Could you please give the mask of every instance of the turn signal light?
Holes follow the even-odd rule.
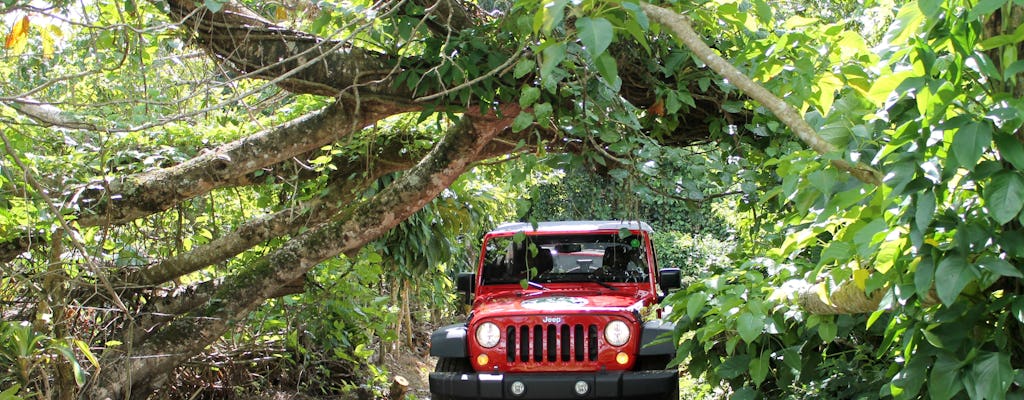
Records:
[[[476,360],[478,365],[483,366],[487,365],[489,362],[489,357],[485,354],[479,354]]]
[[[615,359],[617,363],[621,365],[625,365],[629,362],[630,358],[630,357],[627,353],[623,352],[618,352]]]

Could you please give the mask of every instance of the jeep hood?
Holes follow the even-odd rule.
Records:
[[[487,297],[479,299],[474,308],[474,319],[504,316],[584,314],[591,313],[599,314],[639,312],[644,305],[645,292],[624,293],[606,292],[598,294],[588,293],[582,293],[578,291],[536,290]]]

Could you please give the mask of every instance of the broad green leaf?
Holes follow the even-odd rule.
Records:
[[[952,144],[951,151],[961,167],[973,171],[985,148],[991,146],[992,138],[992,128],[986,123],[976,122],[972,121],[959,129],[954,135]]]
[[[770,351],[763,351],[759,357],[751,360],[749,366],[751,378],[758,387],[766,378],[770,370]]]
[[[749,387],[742,387],[733,394],[730,398],[730,400],[755,400],[757,397],[757,392],[753,389]]]
[[[1000,276],[1004,276],[1020,278],[1024,278],[1024,274],[1016,267],[1007,261],[997,258],[989,256],[990,257],[985,257],[978,261],[979,267],[983,270],[985,270]]]
[[[607,49],[613,39],[613,29],[612,25],[606,18],[596,18],[584,17],[577,19],[576,24],[578,35],[586,51],[595,59]]]
[[[764,328],[764,318],[761,316],[753,314],[749,312],[743,312],[739,317],[737,324],[737,330],[741,338],[748,343],[752,343],[760,335]]]
[[[1009,354],[987,352],[976,358],[972,366],[970,374],[974,385],[966,388],[973,399],[1004,399],[1009,388],[1014,378],[1015,372],[1010,363]]]
[[[914,72],[909,70],[889,74],[884,74],[877,78],[871,86],[867,94],[867,98],[877,106],[882,106],[888,99],[891,94],[907,79],[915,76]]]
[[[515,79],[519,79],[534,71],[534,69],[536,66],[536,62],[532,59],[528,58],[524,58],[517,62],[514,70],[513,75]]]
[[[707,300],[704,296],[699,294],[688,297],[686,308],[687,308],[687,316],[691,319],[695,319],[703,309],[706,304]]]
[[[718,366],[717,371],[718,375],[724,378],[729,379],[735,378],[748,371],[750,361],[752,357],[748,354],[742,354],[738,355],[735,355],[726,359],[722,364]]]
[[[519,102],[520,106],[524,108],[530,107],[532,105],[540,98],[541,93],[540,89],[534,86],[524,86],[521,91]]]
[[[995,175],[985,188],[983,195],[985,201],[985,205],[988,210],[990,216],[1001,225],[1007,223],[1017,217],[1024,205],[1024,180],[1019,173],[1012,171],[1004,171]]]
[[[952,255],[944,258],[938,263],[935,274],[942,279],[935,279],[935,285],[938,296],[942,303],[947,306],[953,304],[964,288],[972,281],[977,278],[972,265],[968,264],[965,258],[959,255]]]
[[[1020,170],[1024,170],[1024,145],[1012,135],[1002,132],[994,134],[994,140],[997,148],[1002,159],[1008,161],[1016,168]]]
[[[531,126],[534,121],[534,115],[528,112],[522,111],[513,121],[511,127],[514,132],[518,132],[523,130]]]
[[[542,56],[541,74],[543,78],[547,79],[551,75],[553,70],[558,67],[561,62],[565,59],[566,53],[566,44],[563,42],[558,42],[546,46],[541,52]]]
[[[960,366],[959,361],[951,357],[944,355],[940,355],[932,367],[927,384],[929,395],[932,400],[947,400],[953,397],[963,389],[963,384],[960,378]]]
[[[924,15],[921,11],[916,1],[912,1],[903,5],[897,15],[894,21],[889,25],[889,29],[886,33],[883,41],[893,46],[898,46],[905,45],[910,37],[918,31],[925,19]]]

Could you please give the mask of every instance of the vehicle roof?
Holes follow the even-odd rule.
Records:
[[[555,221],[537,222],[536,232],[585,232],[599,230],[617,230],[621,229],[638,230],[649,232],[653,232],[651,226],[644,222],[640,221],[630,221],[608,220],[606,221]],[[501,224],[489,233],[534,232],[533,225],[529,222],[514,222]]]

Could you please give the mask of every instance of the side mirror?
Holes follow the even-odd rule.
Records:
[[[474,273],[459,273],[456,278],[456,289],[461,292],[465,293],[465,304],[472,304],[472,295],[475,290],[476,274]]]
[[[681,271],[677,268],[665,268],[660,270],[660,276],[659,285],[662,291],[666,294],[673,290],[680,289],[682,288],[681,279]]]

